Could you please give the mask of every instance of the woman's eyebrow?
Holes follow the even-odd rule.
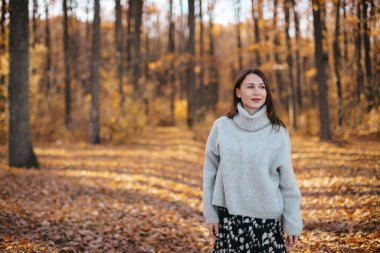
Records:
[[[250,82],[248,82],[247,85],[251,84],[254,85],[256,83]],[[263,82],[262,83],[258,83],[257,85],[264,84],[265,85]]]

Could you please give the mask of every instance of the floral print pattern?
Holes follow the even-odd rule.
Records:
[[[219,220],[219,237],[214,244],[214,253],[236,253],[240,252],[249,253],[287,253],[285,242],[283,238],[283,222],[282,218],[274,219],[264,219],[246,216],[229,214],[228,209],[227,208],[218,206]]]

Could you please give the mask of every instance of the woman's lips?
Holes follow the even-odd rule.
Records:
[[[262,99],[251,99],[252,101],[257,102],[261,100]]]

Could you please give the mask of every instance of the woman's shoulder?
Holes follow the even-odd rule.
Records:
[[[281,125],[279,125],[279,133],[284,134],[288,134],[288,132],[289,130],[285,127]]]
[[[281,139],[281,141],[289,142],[290,140],[290,136],[289,129],[281,125],[279,128],[279,129],[278,133]]]
[[[225,115],[223,115],[215,119],[214,124],[215,125],[219,125],[217,126],[223,125],[230,122],[232,119],[229,118]]]
[[[211,126],[211,128],[210,132],[218,132],[223,129],[224,129],[226,125],[230,119],[227,116],[223,115],[215,119]]]
[[[278,137],[287,138],[285,137],[289,136],[289,130],[285,127],[281,125],[275,125],[277,126],[273,126],[273,130],[272,133],[273,133]]]

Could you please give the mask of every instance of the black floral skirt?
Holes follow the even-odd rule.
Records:
[[[219,220],[219,236],[217,240],[215,240],[214,247],[214,253],[236,253],[240,252],[249,253],[287,253],[285,242],[283,238],[283,223],[282,218],[274,219],[264,219],[238,215],[233,215],[229,214],[228,209],[218,206]]]

